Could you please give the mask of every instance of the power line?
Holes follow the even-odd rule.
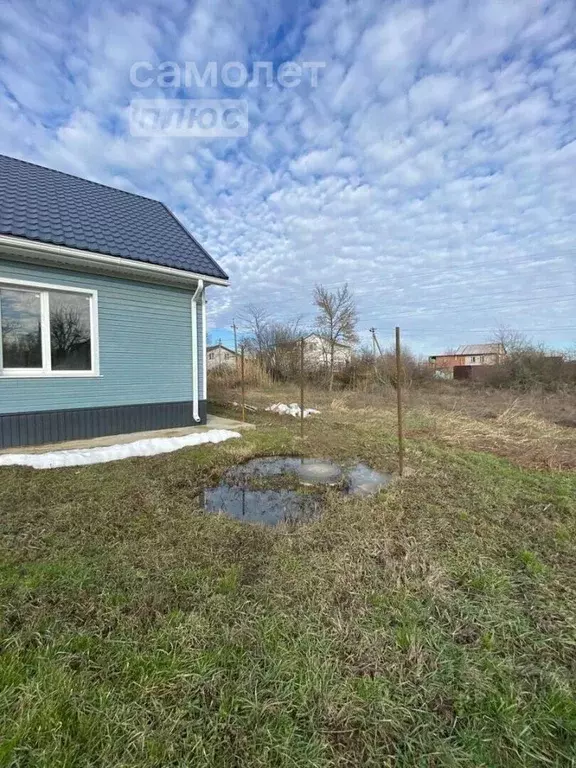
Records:
[[[445,305],[444,304],[435,309],[425,309],[417,311],[397,312],[393,314],[396,319],[402,318],[425,317],[423,316],[436,317],[444,315],[451,315],[472,312],[481,312],[485,315],[495,310],[518,309],[536,304],[540,304],[541,299],[532,299],[528,300],[516,300],[508,302],[505,304],[496,305],[492,304],[479,306],[467,303],[463,304]],[[555,305],[576,298],[576,294],[572,294],[564,297],[542,297],[545,298],[554,298]],[[380,316],[377,310],[372,310],[370,313],[363,316],[369,318]]]
[[[364,284],[357,281],[354,285],[355,297],[372,296],[376,293],[391,293],[406,292],[406,287],[396,287],[391,284],[376,284],[372,281]],[[492,294],[486,289],[492,284],[500,286],[505,278],[502,277],[483,279],[479,278],[474,287],[482,292],[483,296],[500,296],[505,299],[510,293],[499,290]],[[447,290],[461,287],[460,283],[453,283],[435,284],[417,288],[421,297],[426,293],[435,292],[443,288]],[[559,283],[554,283],[531,287],[531,291],[548,291],[567,287],[566,281]],[[282,288],[279,292],[284,298],[288,292],[292,293],[302,286],[293,287],[287,286]],[[277,302],[271,301],[258,302],[258,306],[276,306]],[[369,291],[357,291],[357,287],[364,285],[371,287]],[[513,286],[513,290],[520,291],[519,287]],[[414,290],[416,286],[412,285],[407,288]],[[572,278],[575,285],[576,285],[576,278]],[[422,300],[418,298],[410,301]]]
[[[392,314],[388,308],[387,314],[391,314],[395,321],[401,319],[407,319],[438,318],[446,315],[480,313],[484,316],[492,311],[517,310],[539,304],[544,300],[554,300],[554,306],[576,298],[576,294],[545,296],[534,298],[511,299],[504,304],[488,304],[484,300],[481,305],[459,300],[454,303],[442,303],[436,308],[398,310]],[[367,307],[363,307],[359,314],[364,321],[372,319],[380,320],[382,316],[382,307],[371,305]],[[270,319],[279,322],[288,322],[294,319],[294,316],[270,314]],[[304,318],[317,313],[313,311],[296,313],[298,317]],[[488,295],[482,298],[494,298]]]
[[[427,335],[441,335],[471,333],[493,333],[498,329],[493,326],[488,328],[464,328],[460,327],[448,330],[444,328],[436,329],[415,329],[407,327],[403,331],[403,335],[416,335],[420,336]],[[576,326],[553,326],[533,328],[524,328],[514,326],[512,330],[523,333],[549,333],[561,331],[569,332],[570,331],[576,331]],[[369,332],[369,329],[358,329],[358,333]]]
[[[484,286],[477,286],[477,289],[481,289],[481,295],[473,296],[469,299],[465,297],[452,297],[452,301],[445,301],[441,304],[444,310],[452,308],[456,309],[463,308],[468,310],[475,309],[485,309],[485,299],[505,300],[505,308],[518,303],[527,303],[550,299],[556,302],[574,298],[576,294],[562,294],[554,293],[550,295],[548,293],[530,296],[517,296],[515,292],[503,291],[487,291]],[[431,301],[442,301],[437,297],[431,296],[424,289],[417,297],[399,296],[388,296],[384,295],[381,299],[374,296],[375,292],[389,293],[396,293],[400,290],[404,294],[404,289],[394,289],[389,286],[376,286],[372,285],[372,290],[368,294],[372,300],[368,304],[364,304],[362,308],[363,312],[371,311],[376,302],[392,298],[405,306],[415,304],[421,304]],[[550,291],[559,288],[567,289],[566,282],[556,284],[550,284],[532,288],[532,292]],[[279,300],[266,302],[261,302],[257,305],[265,310],[271,306],[277,307]],[[302,317],[308,317],[316,313],[313,309],[295,314]],[[479,300],[483,303],[477,306],[469,302],[472,300]],[[361,299],[366,293],[357,293],[356,297]],[[282,296],[286,297],[286,290],[282,289]],[[442,287],[434,285],[433,290]],[[458,288],[456,284],[451,288]]]

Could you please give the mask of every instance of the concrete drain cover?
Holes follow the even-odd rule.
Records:
[[[299,478],[302,483],[314,485],[319,484],[336,484],[341,481],[343,474],[342,469],[337,465],[331,462],[325,462],[308,459],[303,459],[301,464],[296,468],[296,472]]]

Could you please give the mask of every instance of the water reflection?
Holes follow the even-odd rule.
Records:
[[[295,483],[315,487],[335,486],[344,494],[365,496],[376,493],[390,483],[393,475],[375,471],[363,463],[339,464],[329,460],[289,456],[273,456],[252,459],[229,469],[224,475],[220,485],[204,490],[201,500],[202,506],[207,512],[224,514],[238,520],[267,525],[276,525],[281,522],[294,523],[309,522],[319,517],[321,509],[320,494],[288,489],[264,488],[252,488],[249,482],[262,478],[285,477],[293,476]]]

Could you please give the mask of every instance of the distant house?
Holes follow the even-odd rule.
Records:
[[[227,276],[163,203],[2,155],[0,155],[0,448],[187,426],[206,422],[206,327],[205,290],[208,285],[228,285]]]
[[[235,367],[238,356],[235,351],[225,346],[221,342],[215,345],[207,347],[207,368],[209,371],[220,366],[231,367]]]
[[[330,362],[330,355],[331,345],[329,339],[317,333],[312,333],[305,337],[305,362],[311,366],[327,366]],[[336,368],[341,368],[350,362],[352,355],[352,348],[350,345],[336,342],[334,346],[334,364]]]
[[[455,352],[439,355],[434,355],[429,357],[429,363],[440,375],[444,372],[444,375],[449,376],[453,374],[454,368],[465,366],[489,366],[496,365],[504,360],[506,353],[503,343],[488,343],[487,344],[465,345],[458,347]]]

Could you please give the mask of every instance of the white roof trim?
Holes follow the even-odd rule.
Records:
[[[108,272],[120,276],[152,282],[161,282],[185,286],[196,285],[199,279],[211,284],[227,286],[230,282],[226,279],[213,277],[193,272],[138,261],[126,258],[113,256],[57,245],[6,235],[0,235],[0,253],[6,253],[33,260],[44,259],[44,263],[55,265],[55,261],[60,263],[60,266],[76,269],[85,269],[89,268]]]

